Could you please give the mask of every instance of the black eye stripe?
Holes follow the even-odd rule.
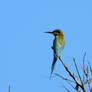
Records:
[[[56,33],[61,33],[58,31],[53,31]]]

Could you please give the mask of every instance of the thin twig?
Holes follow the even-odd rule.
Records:
[[[89,62],[88,62],[91,74],[92,76],[92,68]]]
[[[83,84],[83,82],[80,75],[77,65],[75,61],[75,58],[73,58],[73,59],[75,66],[77,72],[80,79],[82,86]]]
[[[72,92],[70,90],[63,85],[62,85],[65,89],[67,92]]]
[[[88,83],[89,91],[91,88],[91,80],[89,78],[88,67],[87,65],[87,70],[84,70],[84,71],[86,78],[86,82]]]
[[[86,53],[85,51],[83,58],[83,85],[84,83],[85,79],[84,81],[85,78],[84,74],[85,66],[85,61]]]
[[[9,83],[8,92],[10,92],[10,85]]]
[[[55,75],[65,80],[70,82],[75,83],[75,82],[69,79],[64,77],[59,74],[55,73]]]

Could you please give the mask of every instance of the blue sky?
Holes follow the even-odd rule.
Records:
[[[80,65],[82,62],[82,58],[85,51],[87,52],[87,55],[86,60],[92,61],[92,45],[91,41],[92,37],[92,1],[90,0],[1,0],[0,3],[0,44],[1,42],[0,49],[0,92],[7,92],[9,83],[11,86],[11,92],[61,92],[66,91],[61,87],[63,83],[64,84],[68,86],[66,82],[61,79],[57,77],[53,76],[52,80],[49,80],[51,65],[53,58],[53,53],[51,48],[54,36],[46,34],[43,32],[50,31],[51,31],[58,28],[62,30],[64,34],[66,43],[65,42],[65,47],[62,53],[61,57],[70,68],[73,72],[75,72],[74,70],[72,58],[76,56],[76,62]],[[55,72],[65,76],[69,76],[68,75],[65,71],[61,63],[58,61],[55,68]]]

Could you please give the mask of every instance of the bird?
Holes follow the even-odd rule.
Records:
[[[51,32],[50,31],[48,32],[44,32],[47,33],[52,34],[54,37],[53,46],[51,47],[53,51],[54,55],[52,64],[51,69],[50,78],[50,80],[55,67],[55,65],[57,61],[60,56],[60,55],[64,48],[65,44],[64,35],[62,31],[63,30],[57,29],[55,29],[55,30]]]

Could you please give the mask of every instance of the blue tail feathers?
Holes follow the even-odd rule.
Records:
[[[52,74],[54,70],[56,62],[58,58],[58,57],[54,55],[53,63],[52,64],[51,69],[50,80],[52,75]]]

